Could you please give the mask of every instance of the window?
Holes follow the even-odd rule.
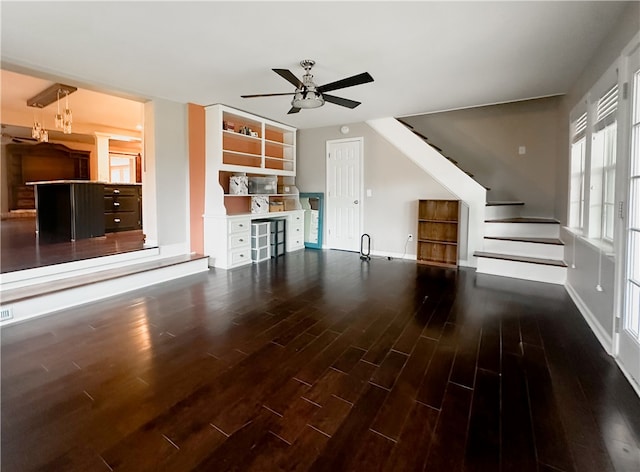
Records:
[[[585,135],[586,127],[586,113],[584,113],[572,124],[573,132],[573,140],[571,148],[571,164],[570,173],[571,177],[570,186],[569,225],[571,228],[583,230],[584,221],[584,200],[585,194],[584,190],[585,182],[585,169],[586,139]]]
[[[109,159],[109,173],[111,182],[124,183],[135,183],[135,156],[127,155],[116,155],[110,154]]]
[[[629,182],[629,213],[628,242],[626,288],[626,306],[625,328],[632,333],[639,343],[640,341],[640,69],[634,75],[634,97],[632,103],[631,143]]]
[[[617,135],[617,127],[616,116],[618,93],[618,88],[616,84],[607,90],[598,101],[595,110],[595,122],[592,132],[589,208],[589,226],[588,237],[603,240],[609,243],[613,243],[615,208],[615,178]]]

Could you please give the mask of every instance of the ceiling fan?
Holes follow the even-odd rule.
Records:
[[[305,71],[301,81],[289,69],[271,69],[296,87],[295,92],[287,93],[260,94],[250,95],[242,95],[241,98],[249,98],[290,95],[295,95],[291,103],[292,107],[287,114],[297,113],[304,108],[315,108],[323,106],[325,101],[353,109],[362,103],[325,93],[327,92],[371,82],[375,79],[367,72],[359,74],[324,85],[318,86],[314,83],[311,69],[315,65],[315,61],[307,59],[300,62]]]

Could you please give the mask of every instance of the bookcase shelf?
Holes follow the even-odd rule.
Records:
[[[458,257],[459,224],[460,202],[456,200],[419,200],[418,205],[417,261],[421,263],[447,267],[457,267]]]

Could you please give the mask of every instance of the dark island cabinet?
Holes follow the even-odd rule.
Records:
[[[105,184],[104,191],[104,213],[105,233],[123,231],[138,230],[142,228],[142,190],[141,185],[135,184]]]

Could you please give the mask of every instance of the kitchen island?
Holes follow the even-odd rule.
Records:
[[[33,185],[36,208],[36,231],[41,242],[53,242],[72,241],[105,235],[105,217],[104,204],[105,182],[82,180],[56,180],[54,181],[46,181],[28,182],[27,185]]]

